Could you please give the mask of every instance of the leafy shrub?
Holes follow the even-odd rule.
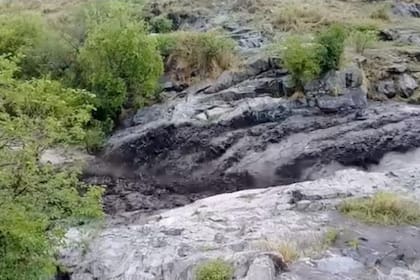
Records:
[[[372,47],[377,38],[377,36],[376,31],[362,31],[356,30],[351,33],[349,38],[351,43],[354,47],[357,53],[362,54],[363,54],[366,49]]]
[[[5,54],[12,56],[14,56],[20,53],[24,53],[28,49],[40,43],[44,27],[41,17],[33,14],[26,13],[24,14],[4,14],[0,16],[0,55]]]
[[[294,83],[298,90],[302,90],[305,83],[313,79],[320,73],[319,58],[318,54],[319,50],[319,46],[307,41],[300,37],[294,37],[294,36],[287,39],[284,45],[282,56],[284,66],[290,73],[292,77]]]
[[[322,47],[318,53],[320,55],[319,58],[321,73],[325,73],[329,71],[338,69],[344,49],[346,36],[346,31],[342,26],[338,25],[334,25],[322,31],[317,35],[316,40],[317,44]]]
[[[173,30],[173,24],[172,20],[168,19],[167,17],[163,15],[159,15],[159,16],[154,17],[150,20],[149,25],[150,23],[150,31],[154,33],[167,33]]]
[[[196,273],[196,280],[231,280],[233,277],[233,269],[231,265],[222,260],[213,260],[206,262],[198,266]]]
[[[411,224],[415,225],[420,223],[420,205],[412,201],[404,199],[393,193],[380,192],[369,198],[364,198],[345,200],[340,206],[340,211],[349,216],[365,222],[378,224],[389,225]]]
[[[96,117],[101,120],[106,120],[107,118],[116,119],[123,105],[140,106],[154,98],[158,79],[163,71],[163,64],[156,45],[156,41],[146,33],[143,25],[128,18],[121,14],[116,17],[94,25],[89,32],[86,42],[80,50],[80,54],[78,59],[82,73],[82,85],[96,94]]]
[[[160,45],[160,49],[163,56],[167,56],[166,64],[168,68],[174,70],[178,75],[178,79],[183,80],[189,80],[192,78],[197,78],[201,79],[216,76],[225,70],[232,68],[238,60],[235,49],[235,42],[231,39],[217,33],[211,32],[202,33],[186,32],[177,32],[161,35],[158,41]]]
[[[61,170],[47,164],[40,164],[39,160],[43,151],[55,144],[74,144],[81,143],[85,137],[84,127],[90,120],[93,107],[90,103],[90,95],[83,91],[63,88],[58,82],[45,79],[26,81],[15,80],[14,73],[19,70],[16,61],[0,57],[0,148],[0,279],[16,280],[25,279],[50,279],[55,273],[55,252],[69,226],[75,225],[102,216],[101,195],[103,191],[99,188],[85,185],[78,180],[79,170],[73,169]]]

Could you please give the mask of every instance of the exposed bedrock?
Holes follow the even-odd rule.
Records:
[[[109,185],[104,202],[109,213],[137,210],[150,210],[184,205],[198,198],[218,193],[292,183],[322,176],[326,166],[335,166],[338,170],[344,166],[356,166],[364,168],[379,161],[386,152],[397,151],[402,152],[420,146],[420,106],[392,103],[370,103],[366,106],[366,93],[358,72],[351,69],[329,75],[327,81],[317,83],[315,100],[310,102],[292,101],[282,97],[287,93],[288,76],[279,69],[266,71],[248,80],[246,76],[242,82],[234,79],[226,79],[231,73],[224,74],[226,83],[221,91],[213,92],[209,86],[191,88],[162,104],[157,104],[139,111],[132,119],[128,127],[118,132],[110,139],[101,161],[106,163],[91,164],[87,172],[88,181]],[[329,96],[331,87],[335,90],[336,97]]]

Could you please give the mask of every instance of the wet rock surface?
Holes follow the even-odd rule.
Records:
[[[328,178],[271,188],[248,190],[206,198],[186,206],[154,214],[141,221],[118,224],[110,220],[105,228],[94,234],[93,238],[83,250],[70,247],[62,252],[62,262],[70,272],[72,280],[111,279],[121,279],[188,280],[193,279],[196,265],[208,259],[222,258],[234,267],[236,279],[246,280],[277,279],[301,280],[308,279],[418,279],[420,256],[420,228],[415,226],[383,227],[363,224],[340,215],[335,208],[344,198],[367,196],[379,191],[394,192],[415,200],[420,198],[420,166],[418,160],[389,172],[386,164],[381,171],[369,173],[352,169],[340,171]],[[277,245],[283,242],[294,245],[301,258],[292,264],[286,264],[282,252]],[[332,227],[338,232],[337,240],[329,246],[324,246],[325,235]],[[68,240],[80,241],[82,231],[74,230],[68,234]],[[303,200],[307,201],[307,208],[302,209],[297,204]],[[136,212],[127,215],[137,216]]]
[[[275,185],[292,183],[317,178],[327,166],[336,165],[339,169],[343,166],[355,166],[366,168],[369,164],[378,162],[384,154],[393,151],[404,151],[420,146],[420,107],[394,103],[367,103],[365,86],[360,73],[354,68],[329,75],[315,86],[307,89],[307,101],[292,101],[286,98],[288,75],[273,62],[254,62],[246,72],[236,74],[236,79],[221,79],[210,85],[195,86],[171,97],[168,101],[141,110],[128,122],[131,126],[117,132],[110,140],[102,157],[90,164],[86,172],[86,181],[93,183],[107,185],[107,192],[104,200],[107,212],[113,214],[126,211],[151,210],[181,206],[203,197],[220,193],[252,188],[262,188]]]

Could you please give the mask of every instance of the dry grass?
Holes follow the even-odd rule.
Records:
[[[168,34],[163,34],[158,37],[159,45],[163,56],[167,57],[166,62],[166,70],[176,74],[175,80],[189,83],[191,79],[198,79],[215,78],[225,70],[232,69],[241,62],[235,51],[235,43],[232,39],[228,38],[222,34],[213,32],[200,33],[194,32],[175,32]]]
[[[295,242],[291,241],[271,241],[265,240],[260,242],[255,246],[260,250],[275,252],[280,256],[282,256],[284,261],[285,262],[289,264],[296,260],[300,257],[300,255],[297,244]]]
[[[282,0],[273,2],[272,11],[270,16],[272,24],[279,30],[284,31],[291,31],[304,32],[313,30],[334,23],[342,23],[346,25],[367,25],[382,26],[384,23],[384,16],[388,13],[387,6],[382,4],[347,1],[303,0]]]
[[[95,1],[93,0],[7,0],[0,4],[0,11],[8,10],[23,11],[38,11],[49,16],[54,17],[60,15],[73,8],[77,6],[90,1]]]

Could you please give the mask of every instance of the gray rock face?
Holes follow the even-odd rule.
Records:
[[[415,29],[405,28],[392,28],[381,31],[380,36],[383,40],[392,41],[396,41],[402,43],[419,46],[420,44],[420,33],[419,31]]]
[[[414,78],[407,74],[404,74],[399,77],[398,84],[402,92],[402,96],[407,98],[413,95],[414,92],[418,87],[417,81]]]
[[[418,87],[418,83],[411,75],[407,73],[395,75],[384,80],[378,81],[376,88],[377,92],[384,95],[389,98],[394,98],[392,97],[399,96],[405,98],[410,98]]]
[[[420,258],[420,227],[380,227],[365,225],[343,217],[336,212],[337,203],[350,196],[367,196],[379,191],[396,192],[416,200],[420,199],[420,164],[418,160],[403,169],[373,173],[354,170],[343,170],[328,178],[272,188],[249,190],[215,196],[200,200],[186,206],[154,214],[143,221],[119,224],[111,220],[106,227],[95,234],[92,241],[81,243],[90,245],[79,250],[71,246],[62,251],[62,263],[70,270],[71,279],[91,280],[95,279],[108,280],[134,279],[139,280],[194,280],[194,268],[205,260],[221,258],[233,265],[236,279],[256,280],[265,279],[293,279],[297,280],[316,279],[322,280],[339,279],[417,279],[416,263]],[[335,245],[326,251],[320,250],[326,232],[332,227],[341,232]],[[281,244],[287,244],[300,254],[301,259],[286,267],[282,253]],[[300,210],[296,203],[301,200],[309,201],[309,205],[323,205],[309,212]],[[345,244],[357,237],[360,247],[356,250]],[[68,234],[69,239],[78,240],[77,229]],[[410,267],[411,270],[398,268],[399,266]]]
[[[415,17],[420,17],[420,3],[408,3],[403,1],[397,0],[393,5],[392,9],[393,13],[400,16]]]
[[[164,103],[140,110],[132,120],[132,126],[118,132],[110,139],[103,157],[95,164],[90,164],[86,174],[87,182],[108,185],[104,200],[107,213],[141,210],[153,210],[184,205],[197,199],[214,194],[252,188],[260,188],[275,185],[292,183],[316,177],[324,167],[336,163],[340,166],[364,166],[377,162],[386,153],[392,151],[405,151],[420,145],[420,107],[391,103],[371,103],[368,107],[362,77],[355,68],[326,77],[318,89],[336,88],[339,96],[333,97],[326,93],[310,97],[313,104],[307,104],[282,98],[284,81],[288,79],[286,73],[277,68],[271,69],[260,61],[255,69],[270,69],[252,78],[246,77],[224,85],[220,91],[205,92],[210,87],[202,86],[189,89]],[[308,97],[312,91],[308,89]]]
[[[363,269],[363,265],[360,262],[356,261],[350,257],[337,256],[333,256],[331,257],[325,258],[318,261],[317,266],[320,270],[333,274],[347,274],[352,273],[357,274],[357,271],[361,271]]]
[[[410,271],[406,269],[397,267],[398,268],[393,268],[390,275],[387,278],[387,280],[420,280],[420,275],[412,271]]]

